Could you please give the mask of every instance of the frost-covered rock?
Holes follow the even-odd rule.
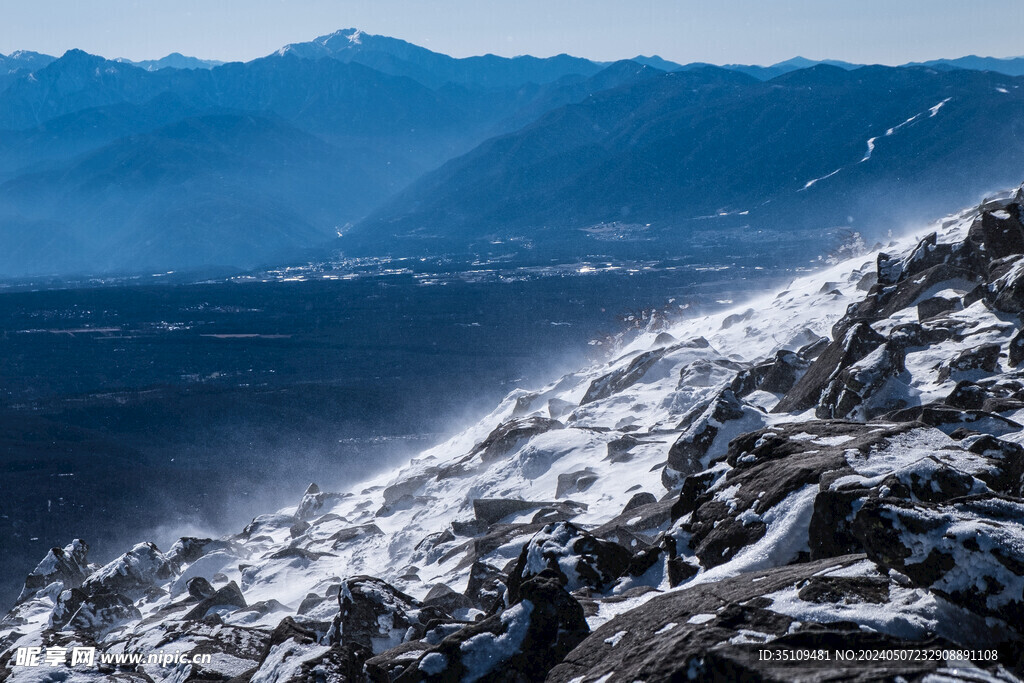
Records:
[[[625,367],[617,369],[606,375],[593,380],[582,399],[580,404],[585,404],[606,398],[622,391],[640,380],[649,369],[674,348],[671,347],[663,347],[639,354]]]
[[[520,600],[501,613],[459,630],[424,652],[397,677],[396,683],[411,683],[417,681],[492,681],[498,683],[544,680],[546,673],[589,635],[589,631],[581,605],[561,586],[561,578],[543,573],[523,583],[520,589]]]
[[[425,606],[417,600],[379,579],[367,576],[358,576],[343,581],[339,595],[339,613],[331,630],[330,641],[335,644],[357,644],[371,649],[375,655],[405,642],[422,637],[428,623],[434,620],[451,620],[451,616],[436,606]]]
[[[519,558],[508,579],[509,600],[518,603],[523,582],[548,570],[562,579],[567,590],[574,591],[586,587],[599,591],[609,588],[628,568],[631,555],[630,551],[616,543],[600,539],[568,522],[547,525],[524,546]]]
[[[59,583],[62,589],[80,588],[90,571],[88,560],[88,545],[78,538],[64,548],[55,547],[50,549],[46,556],[26,579],[24,587],[16,602],[20,603],[34,596],[38,591],[55,582]]]
[[[854,532],[862,542],[870,557],[881,566],[895,569],[909,577],[914,583],[969,609],[974,613],[999,617],[1016,628],[1024,622],[1024,502],[983,493],[942,504],[886,498],[867,501],[854,520]]]
[[[131,600],[117,593],[99,593],[90,595],[80,594],[81,600],[72,600],[70,605],[65,607],[65,611],[70,611],[69,607],[74,607],[74,611],[62,628],[81,632],[88,632],[94,635],[103,635],[124,623],[141,617],[141,613],[135,606]],[[78,593],[73,589],[68,593]]]
[[[370,656],[369,650],[360,644],[345,644],[323,645],[319,643],[316,634],[294,622],[291,618],[286,618],[275,628],[268,641],[264,655],[249,679],[249,683],[303,683],[359,681],[364,679],[362,672],[364,663]]]
[[[634,681],[702,680],[707,681],[864,680],[920,680],[927,674],[945,672],[945,661],[879,659],[872,661],[803,660],[763,657],[762,651],[842,649],[883,650],[948,647],[954,638],[986,647],[996,646],[998,631],[930,598],[924,591],[904,588],[876,570],[859,555],[750,573],[659,595],[601,625],[546,676],[549,682],[615,680]],[[939,677],[934,680],[972,680]]]
[[[905,383],[899,381],[898,377],[905,372],[905,351],[901,344],[888,341],[863,358],[838,372],[829,383],[822,394],[815,412],[816,416],[822,419],[857,419],[863,421],[905,407],[907,403],[907,388]]]
[[[864,680],[1012,680],[1023,673],[1018,551],[1024,474],[1024,328],[1017,312],[1024,309],[1023,191],[996,198],[871,253],[795,279],[788,287],[729,310],[629,332],[616,340],[609,358],[530,391],[517,389],[478,422],[399,467],[331,494],[313,486],[284,509],[259,515],[238,535],[217,539],[182,537],[166,554],[145,543],[100,569],[88,564],[80,548],[51,554],[27,582],[25,597],[0,623],[0,680],[37,683],[38,670],[11,664],[17,647],[86,645],[108,654],[162,650],[212,654],[211,663],[74,671],[67,683],[107,680],[224,681],[460,680],[661,680],[668,678],[779,680],[858,677]],[[798,666],[759,659],[759,649],[933,647],[998,647],[999,663],[975,661],[980,668],[950,670],[944,662],[857,663],[857,669],[806,663]],[[588,627],[598,632],[576,648]]]
[[[831,343],[814,362],[800,379],[772,410],[776,413],[803,411],[813,407],[818,403],[828,383],[842,371],[866,356],[885,342],[884,338],[865,323],[859,323],[854,325],[846,332],[841,341]]]
[[[81,585],[86,594],[105,593],[119,593],[130,597],[140,594],[160,581],[173,577],[177,572],[177,568],[151,543],[140,543],[119,558],[109,563],[94,573]]]
[[[741,402],[731,390],[727,389],[714,399],[702,412],[693,414],[684,419],[685,429],[669,449],[667,462],[662,479],[667,489],[677,486],[685,476],[704,470],[715,457],[724,455],[729,442],[734,437],[764,425],[766,421],[763,411]]]

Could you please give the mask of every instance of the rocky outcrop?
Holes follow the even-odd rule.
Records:
[[[741,402],[730,389],[726,389],[705,408],[696,410],[684,418],[681,426],[685,429],[670,448],[667,463],[661,479],[668,489],[679,485],[685,476],[704,470],[716,456],[723,455],[731,437],[753,430],[765,423],[764,414],[758,409]]]
[[[73,671],[76,683],[90,683],[110,676],[142,681],[382,681],[839,680],[1015,680],[1024,673],[1024,525],[1024,334],[1019,312],[1024,310],[1024,231],[1020,191],[938,225],[934,234],[793,282],[790,289],[732,311],[681,321],[669,329],[638,330],[616,342],[616,359],[564,377],[537,392],[515,391],[479,424],[346,494],[307,488],[296,507],[258,516],[239,535],[218,539],[183,537],[166,553],[144,543],[100,569],[87,563],[84,543],[51,550],[27,581],[21,602],[0,622],[0,679],[31,682],[35,672],[12,663],[13,647],[87,644],[109,653],[166,649],[215,654],[214,661],[163,670],[149,666]],[[986,654],[971,664],[897,656],[872,661],[794,660],[786,652],[849,649],[892,651],[971,648]]]
[[[56,582],[65,590],[80,587],[91,570],[88,561],[88,545],[79,538],[64,548],[53,547],[46,556],[26,579],[24,587],[16,602],[20,603],[32,597],[40,590]]]
[[[871,605],[888,604],[888,591],[902,589],[862,561],[862,555],[846,557],[746,574],[654,597],[645,604],[613,619],[596,630],[546,676],[551,683],[606,680],[643,681],[694,680],[714,681],[857,680],[913,680],[944,671],[946,662],[913,660],[836,661],[835,657],[797,661],[783,653],[840,649],[905,650],[949,647],[950,641],[914,624],[913,606],[895,604],[866,631],[849,620],[863,604],[863,613],[872,612]],[[777,657],[764,657],[763,652],[779,653]],[[977,633],[979,644],[988,633]]]
[[[894,569],[909,577],[913,583],[979,614],[997,617],[1016,628],[1024,622],[1024,502],[985,493],[943,503],[886,498],[867,501],[856,516],[853,529],[871,558],[881,566]]]
[[[332,644],[357,645],[368,648],[376,655],[407,641],[417,639],[425,633],[427,625],[433,620],[451,620],[451,616],[436,606],[426,606],[382,580],[367,576],[358,576],[343,581],[339,595],[339,613],[332,626],[329,640]]]
[[[539,417],[513,419],[502,424],[495,429],[481,442],[474,447],[470,455],[479,457],[485,463],[501,458],[512,450],[517,443],[536,435],[555,429],[561,429],[565,426],[557,420]]]
[[[509,598],[513,603],[519,601],[522,583],[548,570],[558,577],[570,592],[586,587],[600,592],[610,587],[628,568],[632,553],[619,544],[600,539],[568,522],[561,522],[546,526],[525,545],[516,564],[510,574],[507,582]]]
[[[546,674],[584,639],[589,633],[582,606],[562,587],[561,578],[549,571],[529,579],[520,586],[518,601],[502,613],[461,629],[425,651],[395,679],[395,683],[410,683],[420,681],[472,681],[483,680],[507,683],[544,680]]]
[[[819,401],[823,392],[830,381],[845,369],[866,356],[885,342],[885,338],[878,334],[868,325],[862,322],[853,325],[838,342],[832,342],[811,365],[803,376],[772,410],[773,413],[798,412],[814,407]]]
[[[625,367],[614,371],[593,381],[580,402],[583,405],[606,398],[622,391],[640,380],[648,370],[675,347],[663,347],[640,354]]]

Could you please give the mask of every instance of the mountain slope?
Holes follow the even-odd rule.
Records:
[[[869,234],[927,210],[934,217],[974,199],[987,188],[1017,182],[1022,141],[1017,111],[1023,91],[1016,79],[991,73],[872,67],[849,71],[822,65],[763,81],[713,67],[677,72],[593,95],[585,101],[559,108],[522,130],[493,139],[422,179],[359,227],[365,241],[381,244],[404,240],[410,250],[468,244],[474,249],[492,239],[517,238],[552,244],[568,243],[573,250],[616,247],[605,238],[601,247],[591,246],[594,235],[617,225],[641,234],[632,240],[655,240],[669,251],[682,249],[695,234],[745,226],[774,232],[848,225]]]
[[[722,314],[679,321],[656,316],[649,327],[623,339],[608,359],[535,391],[516,390],[479,423],[391,472],[338,493],[310,486],[296,506],[256,517],[242,532],[219,539],[184,538],[165,552],[144,542],[104,567],[91,566],[82,540],[51,551],[27,580],[19,603],[0,623],[0,671],[10,681],[37,680],[26,648],[97,647],[100,654],[178,652],[188,658],[122,665],[123,675],[165,680],[249,678],[254,681],[349,680],[735,680],[887,680],[1018,681],[1021,674],[1024,482],[1024,395],[1017,368],[1024,359],[1020,313],[1024,311],[1024,189],[995,198],[875,252],[863,253]],[[75,682],[104,677],[102,664],[74,667]],[[836,658],[847,649],[895,653],[853,662]]]
[[[583,99],[592,92],[651,77],[655,71],[629,62],[613,65],[588,78],[569,77],[546,85],[496,91],[450,86],[434,90],[410,78],[385,74],[358,63],[325,58],[310,61],[291,53],[206,70],[150,72],[73,51],[10,89],[0,104],[0,118],[13,127],[42,119],[39,125],[0,133],[0,177],[9,187],[2,198],[3,274],[10,276],[68,272],[137,271],[144,268],[263,263],[285,255],[285,247],[310,248],[323,244],[348,222],[355,222],[422,173],[493,135],[528,123],[551,108]],[[242,149],[233,150],[214,137],[199,135],[188,141],[189,152],[150,144],[176,122],[220,116],[251,116],[306,135],[283,158],[274,127],[253,128]],[[128,165],[136,163],[162,185],[144,188],[128,179],[139,172]],[[274,179],[244,176],[275,167],[284,171]],[[218,165],[220,175],[209,178],[208,162]],[[118,201],[135,207],[127,216]]]
[[[431,87],[440,87],[447,83],[496,89],[517,88],[529,83],[545,84],[569,75],[588,76],[599,72],[604,65],[592,61],[563,54],[548,58],[525,56],[506,58],[490,54],[465,58],[453,58],[398,39],[365,33],[357,29],[343,29],[308,42],[287,45],[277,52],[282,55],[290,54],[309,59],[327,57],[346,62],[357,62],[385,73],[413,78]]]
[[[342,150],[280,121],[237,114],[188,118],[150,133],[120,139],[61,168],[22,176],[0,186],[0,212],[16,220],[6,220],[0,238],[6,246],[0,269],[10,272],[34,263],[36,268],[72,268],[62,256],[55,264],[50,255],[53,245],[47,240],[21,245],[20,226],[25,221],[44,225],[77,253],[73,268],[98,272],[124,267],[126,254],[136,268],[177,268],[210,264],[254,266],[328,239],[347,220],[356,219],[389,191],[388,168],[371,154],[357,149]]]

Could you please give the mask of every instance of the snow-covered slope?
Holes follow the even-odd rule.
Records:
[[[89,564],[85,542],[53,549],[29,578],[17,605],[0,624],[0,679],[90,681],[116,671],[125,680],[450,680],[653,681],[682,676],[713,681],[746,674],[764,680],[860,679],[1011,680],[1019,673],[1024,613],[1024,374],[1015,369],[1024,358],[1024,225],[1019,191],[1003,195],[881,249],[829,267],[722,314],[674,322],[659,320],[625,340],[607,362],[580,370],[536,391],[516,390],[479,423],[394,471],[340,493],[311,486],[296,506],[257,517],[241,533],[220,539],[183,538],[166,552],[144,542],[104,568]],[[28,667],[25,656],[95,646],[97,655],[179,653],[177,661]],[[836,649],[922,653],[840,664],[834,660]],[[830,660],[763,656],[795,649],[833,653]]]

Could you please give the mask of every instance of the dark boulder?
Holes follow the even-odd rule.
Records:
[[[564,428],[563,423],[551,419],[539,417],[516,418],[505,422],[496,428],[481,442],[472,449],[470,456],[479,456],[483,462],[490,462],[498,459],[510,453],[520,441],[524,440],[551,430]]]
[[[1024,262],[1019,254],[1005,258],[1001,261],[993,263],[991,267],[991,279],[985,293],[985,298],[995,310],[1007,313],[1019,314],[1024,312]]]
[[[610,588],[616,579],[624,574],[629,565],[631,552],[619,544],[601,539],[567,521],[545,526],[524,546],[518,560],[509,575],[507,584],[510,602],[517,602],[524,582],[546,570],[550,570],[562,579],[568,591],[573,591],[586,587],[600,592]]]
[[[984,211],[973,221],[966,240],[976,247],[977,251],[984,256],[988,262],[1016,254],[1024,254],[1024,228],[1021,223],[1021,206],[1017,203],[1011,203],[1002,208]]]
[[[943,661],[886,660],[837,662],[833,656],[828,660],[775,656],[766,659],[761,652],[840,650],[851,648],[886,650],[949,646],[950,642],[921,634],[920,640],[897,633],[861,630],[856,622],[844,621],[844,608],[822,609],[819,600],[826,596],[840,598],[842,604],[875,601],[888,590],[889,581],[879,573],[847,579],[824,575],[841,572],[855,566],[864,556],[853,556],[750,573],[653,597],[641,606],[613,618],[591,634],[546,676],[549,683],[608,680],[637,681],[808,681],[837,680],[864,681],[916,680],[946,665]],[[797,601],[801,591],[809,598],[807,606],[828,620],[824,624],[798,619],[776,609],[770,596],[788,590]],[[906,623],[894,618],[893,625],[904,631]],[[903,608],[893,604],[889,611],[897,612]]]
[[[597,481],[598,476],[590,467],[585,469],[567,473],[559,474],[557,480],[555,498],[562,498],[563,496],[585,491]]]
[[[475,606],[472,600],[464,594],[458,593],[445,584],[439,583],[432,586],[424,598],[423,603],[424,606],[436,608],[447,614],[453,615],[460,610],[466,610],[474,608]]]
[[[828,384],[822,394],[815,411],[816,416],[822,419],[845,419],[866,420],[906,406],[905,391],[893,390],[891,383],[905,371],[905,355],[903,345],[892,341],[888,341],[863,358],[838,372]]]
[[[332,625],[329,637],[331,644],[356,645],[372,649],[374,654],[379,654],[404,642],[422,637],[429,622],[436,619],[451,620],[451,616],[435,606],[428,607],[380,579],[367,576],[357,576],[343,581],[339,597],[339,614]]]
[[[733,381],[731,388],[736,396],[741,398],[757,390],[765,391],[770,393],[783,394],[789,391],[803,375],[810,365],[810,360],[797,353],[786,350],[779,350],[776,354],[774,359],[740,372]]]
[[[208,580],[202,577],[192,577],[186,581],[186,589],[190,596],[198,600],[203,600],[214,595],[215,590]]]
[[[668,353],[679,347],[663,347],[642,353],[635,357],[626,367],[618,369],[592,381],[579,405],[584,405],[605,398],[622,391],[636,383],[646,374],[648,370]]]
[[[832,342],[812,364],[803,376],[772,410],[772,413],[801,412],[817,405],[826,386],[838,372],[863,358],[887,341],[865,323],[858,323],[848,330],[841,341]]]
[[[683,418],[689,424],[669,449],[667,464],[663,473],[662,480],[667,489],[677,487],[686,476],[704,470],[716,456],[724,455],[729,437],[723,438],[723,434],[734,435],[763,426],[765,420],[761,411],[740,401],[729,388],[719,394],[695,419]]]
[[[633,495],[623,508],[622,513],[624,514],[633,510],[647,505],[654,504],[658,502],[657,498],[651,493],[647,492],[640,492]]]
[[[935,427],[948,434],[960,429],[965,428],[995,436],[1000,436],[1024,429],[1022,425],[999,415],[978,410],[961,410],[937,404],[931,404],[924,406],[915,406],[886,414],[879,419],[888,422],[919,422],[929,426]]]
[[[520,588],[520,600],[501,613],[461,629],[424,652],[395,679],[395,683],[411,683],[421,681],[435,681],[484,680],[496,683],[519,683],[527,681],[543,681],[550,670],[587,637],[589,631],[581,605],[563,588],[559,577],[544,573],[525,581]]]
[[[63,590],[81,587],[90,570],[88,562],[88,545],[80,539],[76,539],[65,548],[53,547],[44,558],[26,578],[23,589],[16,602],[21,603],[35,595],[38,591],[55,582],[59,582]]]
[[[940,504],[885,498],[866,501],[854,520],[853,530],[872,560],[884,567],[896,570],[909,577],[914,583],[978,614],[998,617],[1013,625],[1024,623],[1024,597],[1020,588],[1024,579],[1024,501],[985,494]]]
[[[506,577],[502,570],[482,560],[476,560],[471,566],[465,595],[476,608],[489,613],[501,601],[506,589]]]
[[[219,612],[233,612],[248,606],[241,591],[235,581],[231,582],[204,598],[183,617],[186,620],[201,620],[207,617],[212,611]]]
[[[1008,356],[1008,364],[1012,367],[1018,367],[1024,359],[1024,328],[1020,328],[1009,343]]]
[[[964,350],[955,357],[941,366],[938,375],[938,381],[943,382],[951,376],[974,371],[987,374],[995,373],[998,368],[998,361],[1001,350],[999,344],[986,344],[973,348]]]
[[[924,320],[949,312],[956,310],[962,303],[960,299],[954,298],[949,298],[936,296],[924,300],[917,304],[918,320]]]

